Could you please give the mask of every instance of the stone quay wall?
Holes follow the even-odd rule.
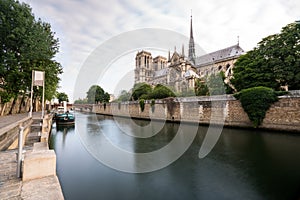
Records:
[[[224,124],[224,126],[235,127],[252,128],[252,124],[242,107],[240,102],[230,95],[219,95],[221,96],[201,97],[177,98],[170,98],[162,100],[156,100],[154,105],[151,105],[151,101],[145,101],[145,106],[144,111],[141,110],[139,102],[129,102],[117,103],[97,104],[93,105],[92,112],[99,114],[143,119],[152,120],[162,120],[176,122],[191,122],[205,125],[212,124]],[[300,96],[284,96],[279,97],[279,101],[273,104],[267,112],[264,120],[260,127],[264,129],[289,131],[294,132],[300,132]]]
[[[30,131],[30,125],[32,124],[32,120],[31,117],[27,117],[23,119],[12,124],[11,124],[8,126],[1,129],[0,130],[0,151],[1,151],[9,149],[13,149],[17,147],[18,143],[18,139],[20,128],[20,126],[26,127],[25,128],[23,132],[23,143],[25,143],[25,139],[27,135]]]

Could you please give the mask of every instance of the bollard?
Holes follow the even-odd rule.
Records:
[[[20,178],[21,178],[21,167],[22,163],[20,162],[22,162],[23,142],[23,135],[24,127],[22,126],[20,126],[19,130],[18,145],[18,151],[17,166],[17,177]]]

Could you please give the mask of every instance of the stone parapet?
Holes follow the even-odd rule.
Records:
[[[252,124],[242,107],[240,101],[236,100],[232,95],[219,95],[221,96],[202,97],[172,98],[160,100],[156,100],[154,106],[151,106],[151,101],[145,101],[145,110],[142,112],[138,101],[133,102],[111,103],[93,105],[92,111],[97,114],[119,116],[145,119],[150,120],[154,119],[161,120],[179,122],[191,122],[205,125],[212,124],[225,124],[223,126],[251,128]],[[262,124],[259,128],[297,132],[300,132],[300,97],[296,95],[286,96],[280,97],[278,102],[274,103],[268,111]]]

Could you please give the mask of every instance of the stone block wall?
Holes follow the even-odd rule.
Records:
[[[110,103],[105,106],[101,104],[93,106],[93,112],[99,114],[121,116],[136,118],[164,120],[178,122],[182,121],[185,122],[193,122],[201,124],[223,124],[226,126],[251,128],[252,124],[242,107],[240,101],[234,99],[232,96],[224,95],[225,96],[207,97],[177,98],[171,99],[157,100],[153,109],[151,105],[151,101],[146,101],[143,113],[140,108],[139,102]],[[291,97],[286,96],[280,97],[279,101],[272,105],[272,106],[268,111],[264,120],[260,128],[279,130],[300,132],[300,97]]]

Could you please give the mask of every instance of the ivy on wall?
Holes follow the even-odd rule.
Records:
[[[233,96],[239,99],[245,112],[246,112],[254,127],[257,128],[262,122],[268,109],[270,108],[272,104],[279,100],[278,99],[277,95],[281,95],[287,93],[285,92],[277,92],[270,88],[266,87],[258,86],[260,87],[255,87],[242,90],[238,93]]]
[[[141,112],[143,112],[145,107],[145,100],[144,99],[140,99],[139,101],[140,109],[141,107]]]

